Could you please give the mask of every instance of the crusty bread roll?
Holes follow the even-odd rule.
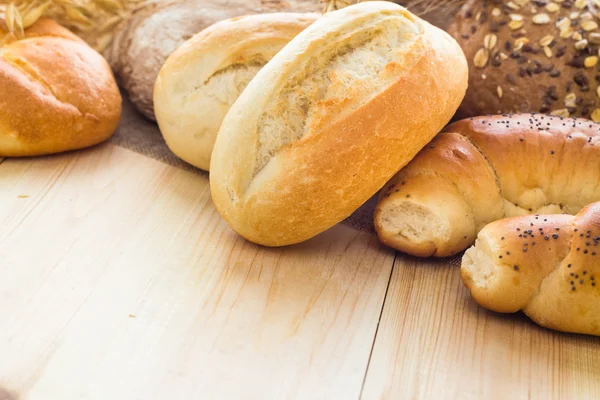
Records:
[[[160,72],[155,85],[154,106],[158,124],[168,146],[181,159],[201,169],[208,170],[214,143],[222,121],[231,106],[248,83],[267,62],[294,37],[318,18],[320,14],[298,13],[274,13],[234,18],[219,22],[211,26],[189,40],[169,57]]]
[[[127,21],[116,28],[113,40],[103,52],[135,107],[145,116],[151,120],[155,119],[153,104],[153,91],[156,78],[165,61],[177,48],[194,35],[216,22],[233,17],[263,13],[291,11],[298,12],[313,12],[322,10],[322,5],[316,0],[153,0],[145,7],[138,9]]]
[[[478,235],[476,245],[467,250],[462,259],[461,274],[464,283],[478,303],[488,309],[499,312],[510,313],[522,310],[538,324],[555,330],[595,335],[600,335],[600,203],[594,203],[581,210],[575,217],[567,215],[540,215],[504,219],[487,225]]]
[[[598,85],[600,81],[598,58],[600,47],[600,35],[597,0],[561,1],[522,1],[500,0],[492,1],[468,0],[449,28],[450,32],[462,47],[469,63],[469,88],[459,111],[459,118],[491,114],[514,112],[532,112],[553,113],[557,115],[590,118],[600,123],[600,101]]]
[[[390,177],[413,157],[451,118],[464,95],[467,78],[466,61],[458,45],[448,34],[416,17],[400,6],[387,2],[372,1],[328,13],[302,32],[278,53],[252,80],[230,110],[222,124],[212,156],[210,181],[214,203],[221,214],[238,233],[251,241],[268,246],[286,245],[303,241],[325,230],[349,215],[381,188]]]
[[[589,203],[600,200],[600,125],[584,119],[572,119],[536,114],[477,117],[460,121],[449,126],[388,183],[382,191],[374,216],[375,227],[382,242],[396,249],[413,255],[443,257],[456,254],[472,244],[478,232],[487,224],[500,218],[539,213],[576,213]]]
[[[64,28],[49,19],[41,19],[26,30],[22,39],[16,40],[0,27],[0,62],[0,157],[13,156],[33,156],[83,148],[104,141],[115,132],[121,113],[121,97],[110,68],[102,56],[77,37]]]

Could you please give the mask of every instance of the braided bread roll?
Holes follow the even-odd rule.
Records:
[[[445,257],[459,253],[473,243],[478,232],[489,223],[502,218],[531,214],[558,213],[576,214],[587,204],[600,200],[600,125],[584,119],[568,119],[537,114],[477,117],[453,123],[422,151],[383,188],[374,216],[375,227],[382,242],[396,249],[417,256]]]
[[[461,275],[464,283],[478,303],[488,309],[509,314],[521,310],[539,325],[559,331],[600,335],[600,203],[594,203],[581,210],[575,217],[567,215],[536,215],[500,220],[486,226],[478,235],[476,245],[467,250],[462,260]]]

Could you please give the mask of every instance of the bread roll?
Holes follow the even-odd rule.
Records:
[[[214,204],[235,231],[251,241],[268,246],[278,246],[301,242],[325,230],[348,216],[382,187],[389,178],[412,158],[451,118],[464,95],[467,78],[466,61],[455,41],[448,35],[393,3],[373,1],[362,3],[326,14],[292,40],[257,74],[234,104],[222,124],[212,156],[210,181]]]
[[[600,47],[600,36],[597,1],[520,1],[498,0],[492,1],[468,0],[449,29],[464,51],[470,66],[469,88],[459,111],[460,118],[490,114],[497,114],[513,112],[534,112],[551,113],[565,117],[586,117],[600,123],[600,99],[598,94],[600,79],[598,59]]]
[[[222,121],[230,107],[249,82],[264,65],[295,36],[318,18],[320,14],[298,13],[275,13],[235,18],[216,23],[191,39],[170,56],[160,72],[155,85],[154,100],[155,112],[160,129],[170,149],[183,160],[201,169],[208,170],[213,146]]]
[[[465,252],[462,262],[461,275],[464,283],[478,303],[488,309],[499,312],[510,313],[522,310],[535,322],[545,327],[566,332],[600,335],[600,215],[600,203],[594,203],[581,210],[575,217],[567,215],[538,215],[499,220],[486,226],[478,235],[476,245]]]
[[[153,91],[156,78],[166,59],[182,44],[193,36],[216,22],[230,18],[246,15],[288,11],[302,12],[321,11],[322,5],[316,0],[296,0],[292,1],[278,0],[170,0],[150,2],[148,6],[139,9],[127,21],[116,28],[113,40],[103,53],[118,77],[120,83],[127,92],[135,107],[147,118],[155,120],[153,104]]]
[[[600,132],[600,125],[584,119],[572,119],[536,114],[478,117],[460,121],[449,126],[388,183],[382,191],[374,216],[375,227],[382,242],[396,249],[413,255],[443,257],[456,254],[472,244],[478,232],[488,223],[502,218],[540,213],[576,213],[589,203],[600,200]]]
[[[83,148],[106,140],[115,132],[121,113],[121,97],[110,68],[102,56],[92,49],[87,44],[64,28],[49,19],[41,19],[26,30],[22,39],[16,40],[0,27],[0,43],[4,43],[0,48],[0,132],[0,157],[33,156]]]

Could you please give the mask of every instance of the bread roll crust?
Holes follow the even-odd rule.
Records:
[[[10,41],[0,49],[0,101],[0,156],[8,157],[41,155],[83,148],[102,142],[111,136],[117,127],[121,112],[121,97],[109,67],[102,57],[81,40],[51,20],[42,19],[25,31],[25,39]]]
[[[581,210],[576,216],[564,215],[540,215],[510,218],[493,222],[484,228],[479,234],[476,244],[464,254],[461,269],[461,276],[465,285],[479,304],[488,309],[509,314],[522,310],[538,324],[556,330],[594,335],[600,335],[600,287],[598,281],[600,274],[600,203],[594,203]]]
[[[455,42],[444,32],[415,17],[400,6],[385,2],[367,2],[327,14],[296,37],[260,71],[228,113],[217,138],[211,161],[211,189],[216,208],[237,232],[251,241],[268,246],[286,245],[303,241],[325,230],[346,217],[367,200],[400,168],[418,152],[452,116],[465,92],[467,75],[465,58]],[[400,45],[386,53],[389,42],[369,37],[390,31]],[[376,49],[364,55],[375,58],[371,64],[359,62],[362,45]],[[362,71],[373,71],[373,76],[361,75],[353,71],[354,66]],[[315,74],[302,76],[297,87],[294,79],[307,71]],[[364,39],[358,46],[352,41]]]
[[[596,184],[600,179],[600,125],[584,119],[569,119],[539,114],[518,114],[480,117],[459,121],[449,126],[407,166],[391,179],[382,192],[375,216],[375,228],[384,242],[394,248],[414,255],[446,257],[458,253],[474,242],[477,233],[487,224],[501,218],[540,213],[560,213],[575,214],[588,204],[600,200],[600,186]],[[440,220],[445,234],[435,236],[423,218],[414,218],[416,208],[427,218]],[[423,232],[419,235],[405,235],[402,231]],[[447,185],[427,183],[432,180],[445,181]],[[449,186],[452,190],[443,189]]]
[[[216,137],[222,121],[230,107],[248,83],[259,70],[265,64],[294,37],[318,18],[319,14],[301,13],[275,13],[233,18],[216,23],[190,39],[168,58],[157,79],[154,92],[154,106],[158,124],[168,146],[174,153],[185,161],[201,169],[209,170],[212,151]]]

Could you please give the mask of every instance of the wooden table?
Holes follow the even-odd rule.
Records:
[[[374,236],[340,225],[304,244],[278,249],[260,248],[240,238],[227,227],[211,203],[207,178],[170,166],[107,143],[86,151],[36,159],[6,160],[0,163],[0,388],[0,399],[359,399],[600,399],[600,338],[551,332],[535,325],[524,317],[497,315],[477,307],[460,282],[457,268],[443,262],[408,258],[381,246]]]

